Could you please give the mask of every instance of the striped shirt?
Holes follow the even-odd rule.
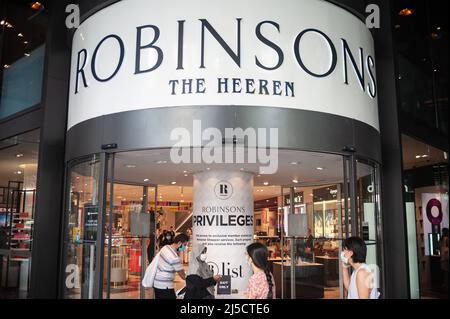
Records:
[[[155,277],[154,282],[154,288],[161,289],[173,289],[174,287],[173,282],[175,278],[175,274],[183,269],[180,258],[177,253],[170,245],[166,245],[161,249],[160,256]]]

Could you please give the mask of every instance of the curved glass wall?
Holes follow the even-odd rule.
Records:
[[[153,289],[144,289],[141,285],[142,275],[155,254],[164,244],[163,231],[193,234],[194,175],[203,172],[222,170],[251,173],[253,177],[253,239],[266,245],[270,251],[269,262],[276,282],[276,298],[318,298],[337,299],[346,297],[342,281],[342,269],[339,257],[344,239],[352,234],[352,228],[366,243],[368,248],[367,263],[377,265],[381,264],[379,194],[377,165],[366,162],[354,162],[356,176],[348,177],[352,170],[344,168],[351,158],[330,154],[285,150],[279,150],[278,169],[275,174],[260,174],[257,164],[175,164],[171,162],[170,149],[160,149],[117,153],[103,156],[98,155],[70,163],[68,173],[68,192],[65,227],[63,289],[65,298],[100,298],[123,299],[153,298]],[[182,265],[187,271],[190,259],[191,245],[186,253],[181,253]],[[177,275],[174,282],[176,291],[181,290],[186,283]],[[350,186],[352,179],[355,196],[351,197]],[[221,269],[212,269],[222,276]],[[356,211],[354,215],[351,210],[352,206]]]

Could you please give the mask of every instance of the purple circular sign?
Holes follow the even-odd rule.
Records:
[[[430,221],[432,225],[440,225],[440,222],[441,224],[443,218],[442,207],[441,202],[437,199],[434,198],[434,199],[429,200],[426,207],[426,212],[428,220]],[[435,218],[432,214],[432,209],[433,207],[437,207],[439,212],[438,216],[436,217]]]

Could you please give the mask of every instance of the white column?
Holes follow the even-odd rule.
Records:
[[[231,295],[220,295],[216,298],[242,298],[248,285],[248,281],[251,275],[251,269],[246,260],[246,247],[253,242],[253,234],[254,230],[253,221],[253,175],[248,173],[224,171],[209,171],[194,175],[193,230],[193,237],[192,242],[193,246],[201,244],[207,247],[207,262],[217,275],[231,275]],[[190,269],[191,273],[195,273],[195,269]]]

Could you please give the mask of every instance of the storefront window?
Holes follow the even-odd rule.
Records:
[[[29,275],[31,263],[31,258],[35,212],[36,186],[38,163],[39,141],[39,129],[15,137],[0,141],[0,264],[2,268],[0,272],[0,290],[4,289],[10,293],[13,298],[26,298],[29,290]]]
[[[0,7],[0,35],[1,39],[0,56],[0,119],[5,118],[40,103],[41,97],[45,49],[45,41],[47,25],[45,14],[45,1],[42,1],[41,6],[31,6],[29,1],[14,1],[8,0]]]
[[[448,273],[448,250],[441,248],[441,239],[449,225],[448,196],[448,157],[447,153],[408,136],[402,135],[405,205],[407,217],[409,264],[411,298],[422,298],[426,297],[439,298],[448,298],[448,279],[445,274]]]

